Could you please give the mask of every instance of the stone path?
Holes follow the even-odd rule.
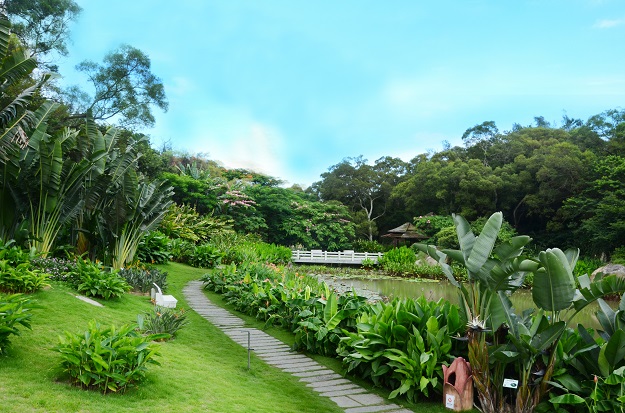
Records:
[[[202,281],[194,281],[187,284],[183,289],[183,293],[189,306],[198,313],[220,329],[237,343],[246,348],[248,347],[248,332],[251,347],[256,355],[265,362],[293,375],[324,397],[328,397],[347,413],[372,413],[376,412],[399,413],[412,413],[411,411],[395,404],[390,403],[380,396],[370,393],[365,389],[353,383],[349,380],[319,364],[312,359],[302,354],[290,351],[290,347],[259,329],[245,327],[245,322],[228,311],[211,303],[202,291]]]

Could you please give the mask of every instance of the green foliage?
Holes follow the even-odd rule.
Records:
[[[176,262],[183,263],[187,263],[189,258],[195,247],[195,244],[189,241],[179,238],[169,240],[168,250],[172,260]]]
[[[378,261],[379,266],[390,273],[399,274],[412,273],[416,262],[416,254],[411,248],[404,246],[398,248],[394,248],[385,253]]]
[[[100,263],[94,263],[90,261],[79,259],[76,264],[75,273],[70,277],[76,281],[75,287],[79,293],[89,296],[104,298],[105,299],[118,298],[131,289],[127,282],[115,271],[105,270]]]
[[[391,248],[376,241],[362,240],[356,240],[352,242],[353,249],[357,252],[383,252],[387,251]]]
[[[185,313],[183,309],[174,309],[156,306],[151,310],[142,315],[138,315],[137,322],[139,330],[145,334],[160,334],[164,333],[168,335],[168,338],[173,338],[179,329],[188,324]]]
[[[625,246],[621,247],[615,248],[611,255],[611,262],[615,264],[620,264],[625,265]]]
[[[71,280],[72,274],[76,274],[76,262],[67,259],[43,257],[35,258],[30,261],[34,267],[49,275],[51,281],[67,281],[71,283],[75,283]]]
[[[377,268],[378,264],[377,262],[371,259],[367,258],[363,260],[361,264],[362,268],[366,270],[371,270],[375,268]]]
[[[172,204],[157,229],[172,239],[180,239],[194,243],[204,243],[213,238],[222,234],[232,233],[232,228],[229,221],[209,216],[201,216],[195,208],[187,205]]]
[[[218,201],[216,196],[212,190],[212,184],[205,180],[200,180],[187,175],[181,175],[166,172],[161,175],[174,189],[173,199],[177,205],[182,206],[178,212],[170,211],[173,215],[174,223],[190,219],[189,214],[199,214],[203,215],[210,214],[217,205]],[[177,230],[186,233],[188,232],[183,229],[175,227],[171,230]],[[162,231],[170,236],[173,236],[163,227]]]
[[[37,269],[31,269],[30,263],[23,263],[15,266],[6,260],[0,260],[0,291],[16,293],[29,293],[37,291],[46,286],[48,286],[48,275]]]
[[[192,266],[200,268],[213,268],[220,264],[223,256],[223,253],[210,243],[195,246],[189,257],[188,262]]]
[[[169,251],[169,240],[167,236],[158,231],[151,231],[144,236],[138,245],[136,257],[140,262],[152,264],[164,264],[168,262],[170,258]]]
[[[105,394],[110,391],[124,393],[129,386],[135,386],[144,380],[149,364],[161,365],[156,359],[159,354],[157,345],[150,342],[156,339],[164,338],[168,335],[156,335],[142,336],[135,331],[136,326],[131,325],[104,327],[94,320],[89,323],[87,330],[82,333],[73,333],[65,331],[54,350],[61,354],[61,365],[64,371],[69,377],[71,383],[86,389],[96,389]]]
[[[164,292],[167,288],[167,272],[151,266],[138,266],[134,267],[123,268],[118,272],[119,276],[123,278],[134,291],[145,293],[150,292],[155,282]]]
[[[599,259],[595,258],[579,258],[574,268],[573,272],[576,278],[582,275],[586,274],[590,275],[597,269],[603,266],[603,262]]]
[[[453,219],[448,215],[427,215],[414,218],[414,222],[417,232],[418,232],[429,237],[429,239],[425,240],[424,243],[430,244],[439,245],[437,234],[444,228],[454,227]]]
[[[34,306],[33,301],[29,298],[20,294],[6,295],[0,293],[0,355],[5,354],[10,341],[9,338],[12,335],[19,335],[21,331],[17,328],[21,326],[30,329],[30,320],[32,316],[31,310]]]
[[[366,308],[365,312],[358,317],[355,332],[344,331],[344,335],[339,346],[339,353],[348,372],[356,373],[361,377],[371,380],[374,384],[383,386],[392,390],[390,398],[404,393],[409,401],[416,402],[421,394],[426,397],[431,395],[431,391],[442,394],[443,381],[442,364],[452,362],[452,337],[462,331],[467,320],[461,319],[457,308],[446,301],[428,302],[423,296],[416,300],[402,300],[396,299],[389,303],[380,302]]]

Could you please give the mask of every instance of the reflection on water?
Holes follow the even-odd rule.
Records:
[[[339,283],[351,288],[357,292],[369,290],[390,298],[416,298],[423,295],[429,300],[435,301],[443,297],[456,305],[459,301],[458,289],[446,281],[426,281],[387,277],[378,279],[358,278],[335,278],[335,282]],[[582,311],[569,323],[569,327],[575,327],[579,322],[586,327],[601,328],[595,315],[599,307],[595,302]],[[516,313],[520,314],[524,309],[535,308],[530,290],[518,290],[511,297]],[[612,307],[619,304],[611,302]],[[564,316],[564,320],[568,320],[569,316]]]

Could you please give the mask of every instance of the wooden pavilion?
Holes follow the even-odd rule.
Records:
[[[418,232],[415,226],[409,222],[407,222],[402,225],[396,228],[389,230],[388,233],[382,236],[384,238],[391,238],[393,245],[397,246],[399,244],[400,240],[404,240],[405,243],[412,242],[428,238],[428,237]]]

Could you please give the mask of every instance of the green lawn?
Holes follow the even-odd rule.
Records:
[[[40,307],[33,312],[32,330],[22,330],[22,336],[12,338],[12,344],[6,356],[0,357],[0,411],[23,412],[187,412],[342,412],[331,400],[319,396],[294,377],[253,358],[251,371],[247,371],[247,352],[193,311],[188,312],[190,324],[180,330],[175,340],[160,344],[162,356],[158,359],[163,366],[151,366],[145,382],[123,395],[111,394],[105,396],[93,391],[82,390],[60,380],[59,355],[50,349],[58,342],[57,338],[65,329],[76,333],[86,328],[88,321],[94,319],[103,324],[121,324],[134,322],[137,315],[152,308],[148,297],[129,294],[118,300],[102,301],[105,307],[100,308],[76,299],[64,283],[54,283],[51,288],[34,295]],[[188,281],[197,279],[206,271],[172,263],[161,267],[170,273],[168,294],[173,294],[178,300],[178,307],[188,308],[181,291]],[[416,412],[446,412],[440,403],[426,403],[408,407]],[[340,364],[335,360],[319,357],[314,357],[320,362],[340,372]],[[269,329],[271,333],[288,342],[293,336],[277,329]],[[263,326],[255,320],[242,316],[252,327]],[[219,297],[211,296],[219,304],[223,305]]]

